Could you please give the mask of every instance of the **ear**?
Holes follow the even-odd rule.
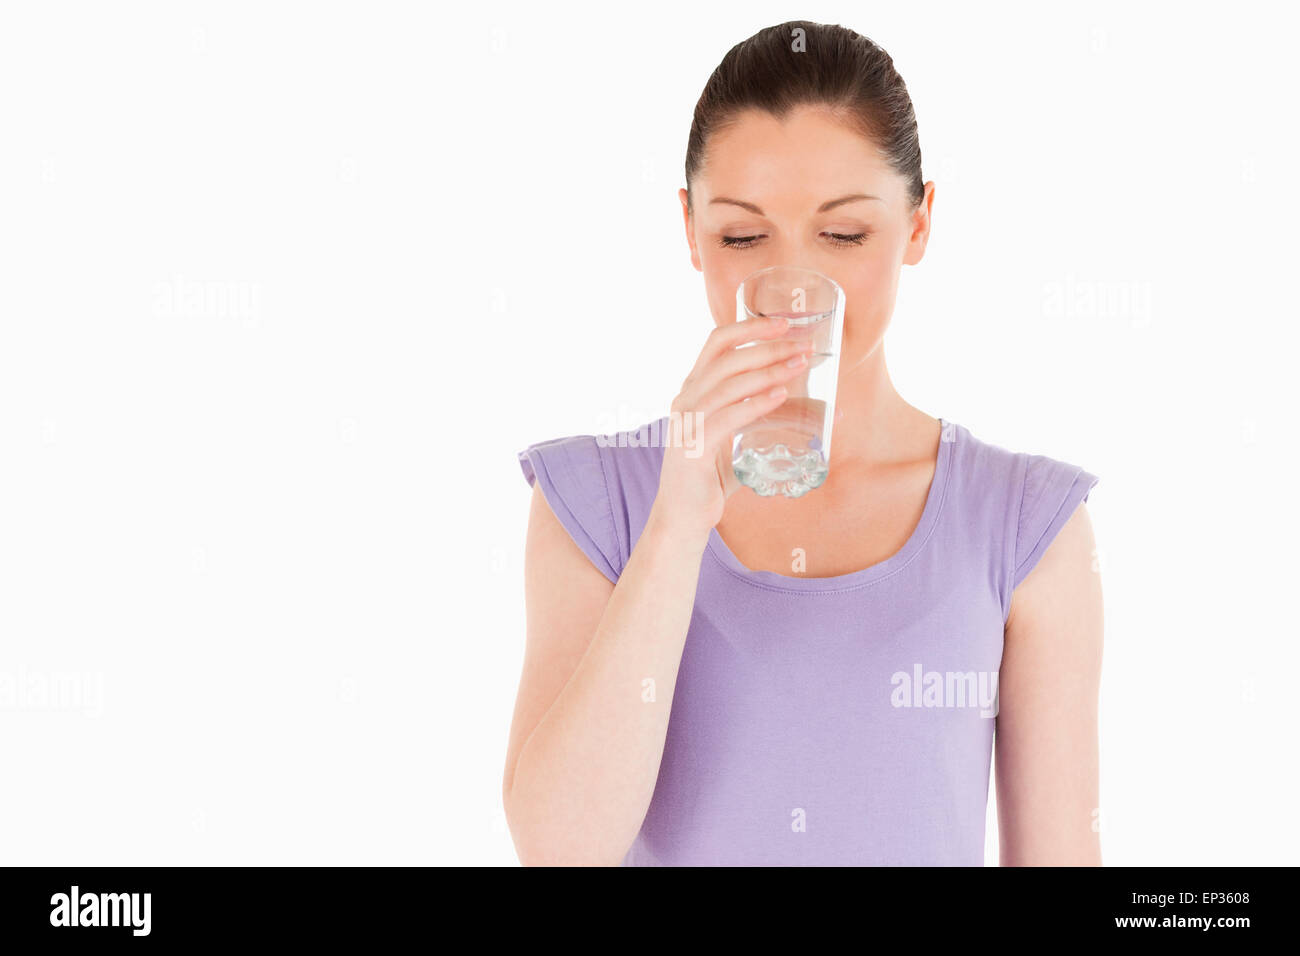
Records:
[[[702,272],[702,267],[695,238],[692,219],[688,203],[688,194],[686,189],[682,187],[679,191],[679,199],[681,203],[686,234],[690,251],[692,265],[697,271]]]
[[[910,265],[920,263],[929,240],[932,218],[932,207],[935,191],[935,183],[931,181],[925,183],[923,200],[912,214],[911,221],[911,230],[902,263]]]

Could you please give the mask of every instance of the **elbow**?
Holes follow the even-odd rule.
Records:
[[[615,853],[606,848],[594,845],[587,839],[576,839],[562,827],[535,818],[506,792],[502,797],[508,827],[520,865],[527,867],[585,866],[620,866],[626,853]]]

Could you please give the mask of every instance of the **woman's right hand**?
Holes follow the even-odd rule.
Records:
[[[651,513],[660,524],[703,537],[722,519],[726,498],[741,485],[734,476],[731,459],[735,433],[782,404],[786,397],[783,384],[806,370],[812,342],[807,338],[781,338],[788,329],[788,319],[761,317],[714,328],[672,404],[657,495]],[[743,349],[736,347],[752,340],[760,343]]]

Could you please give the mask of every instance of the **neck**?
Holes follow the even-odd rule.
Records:
[[[837,413],[842,412],[843,418],[833,427],[832,460],[839,465],[850,464],[869,468],[916,457],[918,442],[927,443],[939,430],[938,421],[906,402],[894,387],[887,369],[882,340],[873,350],[850,367],[841,369],[836,399]]]

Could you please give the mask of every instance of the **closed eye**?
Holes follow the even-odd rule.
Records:
[[[832,245],[845,246],[854,246],[861,245],[869,235],[869,231],[854,234],[824,233],[831,241]],[[726,248],[740,249],[752,247],[763,235],[739,236],[724,236],[720,237],[720,245]]]
[[[836,244],[845,245],[859,245],[863,243],[867,237],[869,233],[864,232],[855,234],[849,234],[827,233]]]

